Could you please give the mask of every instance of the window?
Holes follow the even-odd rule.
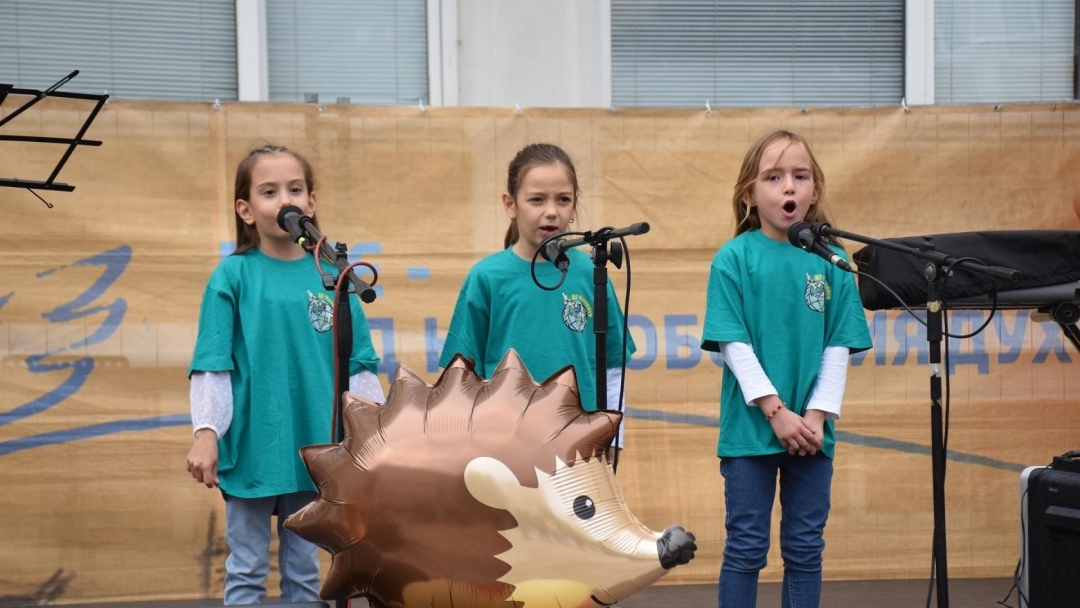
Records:
[[[904,93],[904,0],[797,1],[645,0],[612,0],[612,99],[615,106],[703,106],[708,99],[712,105],[741,106],[870,105],[898,104]]]
[[[267,0],[267,35],[269,94],[271,101],[306,101],[308,95],[317,95],[320,102],[333,103],[340,97],[348,97],[350,103],[375,104],[415,104],[421,100],[428,103],[428,86],[426,0],[395,0],[360,2],[345,0],[327,0],[313,4],[304,4],[296,0]]]
[[[1030,102],[1072,99],[1074,95],[1075,0],[935,0],[935,66],[934,83],[936,103],[983,103],[1013,101]]]
[[[180,100],[237,99],[235,0],[5,0],[0,26],[0,81],[24,88],[45,89],[77,68],[81,74],[62,89],[69,92],[108,93],[113,97]]]

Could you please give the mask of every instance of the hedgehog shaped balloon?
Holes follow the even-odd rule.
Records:
[[[674,525],[660,534],[645,527],[630,512],[605,457],[622,415],[612,412],[587,412],[581,407],[573,368],[567,367],[538,385],[517,354],[510,350],[487,382],[476,374],[472,362],[458,355],[432,387],[402,365],[397,371],[384,406],[346,393],[344,410],[345,438],[341,444],[307,446],[300,452],[319,491],[319,498],[287,520],[286,527],[332,553],[332,566],[319,594],[326,600],[367,596],[372,605],[388,608],[590,608],[609,605],[654,583],[675,565],[688,563],[696,549],[693,535]]]

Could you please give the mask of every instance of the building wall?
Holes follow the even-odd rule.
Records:
[[[526,1],[464,0],[457,3],[459,103],[466,106],[543,107],[606,107],[610,105],[610,1],[544,0]]]

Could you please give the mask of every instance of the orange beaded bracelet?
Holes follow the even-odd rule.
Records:
[[[775,409],[764,418],[768,421],[772,421],[771,420],[780,410],[785,408],[786,404],[782,402],[778,405],[777,405]]]

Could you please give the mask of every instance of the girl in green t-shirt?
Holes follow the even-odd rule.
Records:
[[[301,155],[279,146],[265,146],[251,152],[238,166],[235,185],[236,251],[221,261],[208,282],[201,306],[195,350],[190,368],[192,417],[195,439],[187,459],[187,468],[196,481],[221,490],[226,504],[225,537],[231,551],[226,561],[225,604],[259,604],[266,594],[272,516],[277,516],[282,600],[286,602],[318,601],[319,569],[318,548],[281,525],[288,517],[316,498],[315,488],[298,453],[301,447],[326,442],[330,434],[334,382],[333,297],[325,292],[314,259],[277,225],[278,211],[292,204],[314,220],[316,207],[315,180],[311,165]],[[354,345],[350,360],[350,390],[375,402],[385,401],[376,373],[378,363],[363,310],[351,297]]]
[[[851,274],[788,243],[787,230],[797,222],[829,221],[823,173],[804,138],[786,131],[772,132],[756,142],[745,157],[733,198],[737,234],[714,257],[709,278],[702,348],[722,353],[724,361],[718,453],[724,482],[727,536],[719,582],[719,604],[724,608],[755,607],[758,573],[765,566],[770,540],[771,516],[778,475],[782,514],[780,541],[784,564],[783,592],[784,606],[817,607],[820,600],[823,533],[829,510],[834,439],[833,420],[839,417],[849,354],[872,347],[865,316]],[[833,252],[845,256],[838,243],[831,243]]]
[[[609,309],[608,319],[593,319],[593,265],[588,255],[578,250],[568,250],[569,265],[566,277],[559,289],[545,292],[534,284],[530,268],[540,244],[548,237],[568,231],[578,211],[579,188],[575,167],[566,152],[552,144],[536,143],[527,146],[516,154],[508,167],[507,190],[502,196],[503,209],[511,221],[504,239],[504,250],[484,258],[470,269],[460,292],[438,364],[445,368],[457,352],[473,359],[479,375],[487,379],[510,348],[516,350],[535,379],[543,380],[569,365],[574,366],[582,406],[589,411],[596,410],[594,321],[607,324],[607,361],[599,363],[607,369],[607,409],[623,411],[619,400],[622,376],[623,348],[623,316],[609,279],[607,286]],[[535,276],[546,285],[556,284],[560,273],[554,264],[538,258]],[[635,351],[632,339],[627,339],[627,357]]]

